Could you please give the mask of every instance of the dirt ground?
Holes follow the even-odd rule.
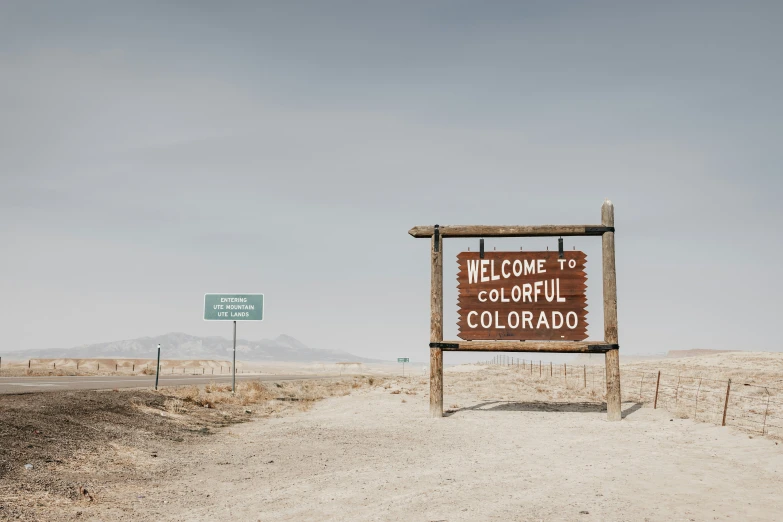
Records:
[[[449,412],[444,419],[428,418],[427,381],[419,376],[367,382],[298,411],[271,415],[250,415],[252,422],[200,426],[206,421],[188,412],[178,431],[156,433],[152,428],[138,445],[122,439],[95,454],[110,461],[104,470],[95,469],[95,459],[86,459],[84,469],[73,456],[51,464],[61,478],[87,483],[96,500],[83,499],[74,491],[70,497],[41,496],[35,512],[20,510],[21,517],[38,520],[126,520],[203,521],[220,520],[408,520],[419,521],[500,520],[628,520],[633,521],[780,520],[783,507],[783,447],[779,440],[685,419],[632,402],[624,402],[624,421],[607,423],[602,396],[593,390],[557,388],[558,381],[521,380],[511,368],[469,365],[446,369],[444,399]],[[153,416],[160,407],[151,403],[139,416]],[[0,498],[13,493],[13,488],[0,489]],[[13,506],[15,499],[6,497],[5,506]],[[212,436],[199,434],[204,426]],[[13,469],[14,477],[25,476]]]
[[[158,473],[167,471],[160,455],[179,446],[198,447],[205,438],[223,428],[254,419],[265,419],[308,410],[316,400],[344,394],[376,382],[376,378],[351,378],[316,381],[256,382],[239,382],[236,397],[230,393],[230,385],[213,383],[202,387],[190,386],[161,388],[160,393],[150,390],[57,392],[11,395],[0,395],[0,520],[81,520],[84,505],[98,504],[104,490],[142,483]]]

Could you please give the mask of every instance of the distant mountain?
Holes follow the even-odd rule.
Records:
[[[199,337],[181,333],[169,333],[155,337],[146,337],[67,348],[17,351],[3,354],[7,359],[46,358],[155,358],[157,354],[157,344],[161,344],[163,359],[230,359],[232,354],[233,341],[220,337]],[[334,362],[383,362],[378,360],[362,358],[346,352],[311,348],[292,337],[285,335],[281,335],[276,338],[257,341],[237,340],[237,359],[244,361]]]
[[[735,352],[737,350],[729,350],[707,349],[691,349],[689,350],[669,350],[666,355],[667,358],[679,358],[700,356],[707,355],[713,355],[721,353]]]

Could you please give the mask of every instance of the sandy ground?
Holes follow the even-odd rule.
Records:
[[[625,419],[618,423],[607,423],[601,402],[576,390],[554,393],[541,383],[520,383],[512,378],[503,381],[502,369],[474,371],[447,370],[445,402],[452,410],[445,419],[429,419],[425,379],[408,379],[316,403],[310,411],[286,417],[259,420],[222,429],[217,435],[201,438],[199,444],[162,446],[146,480],[121,483],[99,490],[99,501],[85,506],[79,519],[197,521],[228,520],[410,520],[414,521],[507,520],[627,520],[636,521],[781,520],[783,509],[783,445],[772,439],[752,436],[736,429],[697,423],[629,402],[624,403]]]

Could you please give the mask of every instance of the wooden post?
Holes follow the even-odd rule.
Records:
[[[565,362],[564,364],[564,385],[567,390],[567,366]]]
[[[586,366],[585,364],[583,369],[584,373],[584,388],[588,387],[587,386],[586,381]]]
[[[553,364],[554,363],[550,362],[550,377],[554,376],[553,375]]]
[[[642,376],[640,382],[640,392],[639,399],[641,403],[642,401],[642,393],[643,381],[645,376],[644,372],[642,372]]]
[[[656,388],[654,402],[654,409],[657,409],[657,403],[659,390],[659,386],[661,373],[659,370],[658,373],[656,384]]]
[[[602,234],[603,293],[604,307],[604,341],[611,344],[618,344],[617,294],[616,281],[615,250],[614,231],[609,231]],[[613,349],[606,352],[605,356],[606,378],[607,421],[620,421],[622,417],[619,356],[619,350]],[[614,207],[610,200],[605,200],[601,209],[602,226],[614,227]]]
[[[680,381],[681,376],[678,373],[678,379],[676,388],[675,399],[675,407],[679,406],[678,405],[678,396]]]
[[[431,240],[431,311],[430,342],[443,342],[443,275],[442,236],[433,233]],[[439,348],[430,348],[430,417],[439,418],[443,416],[443,351]]]
[[[728,380],[728,381],[726,394],[722,418],[722,426],[726,426],[726,421],[727,409],[729,401],[730,388],[731,384],[731,379]]]

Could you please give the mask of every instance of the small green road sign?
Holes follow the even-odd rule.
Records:
[[[405,363],[409,362],[409,358],[398,358],[398,363]]]
[[[204,320],[209,321],[263,321],[263,314],[264,294],[205,294],[204,301]]]

